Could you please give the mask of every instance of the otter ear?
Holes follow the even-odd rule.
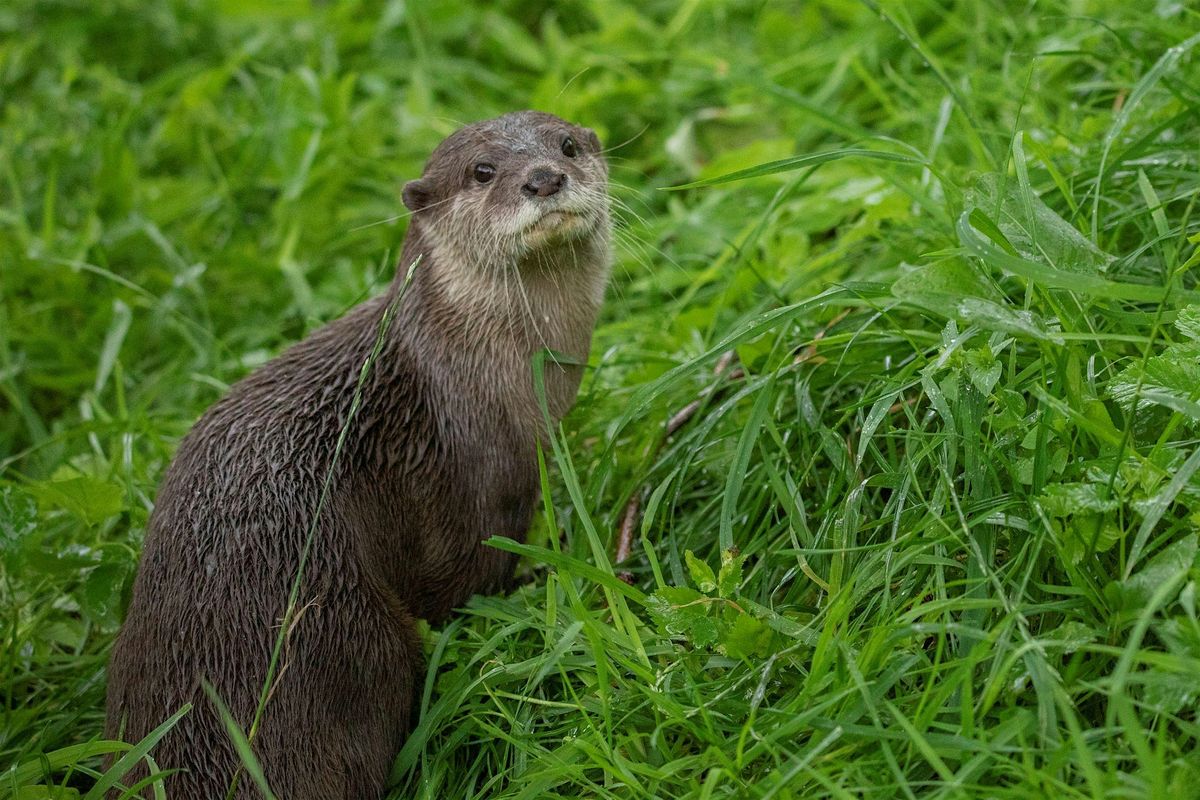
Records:
[[[431,185],[423,178],[406,183],[403,189],[402,195],[405,206],[415,213],[428,206],[432,199]]]
[[[602,145],[596,133],[590,129],[586,130],[587,139],[592,148],[598,153],[602,150]]]

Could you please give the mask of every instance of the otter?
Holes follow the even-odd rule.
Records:
[[[159,489],[126,619],[110,656],[106,736],[136,742],[189,702],[193,707],[154,748],[172,800],[224,798],[242,763],[204,683],[208,682],[244,731],[253,721],[311,526],[311,545],[276,675],[251,745],[274,794],[287,800],[382,797],[393,760],[407,735],[424,665],[416,618],[439,622],[474,594],[504,590],[512,580],[514,557],[482,543],[492,534],[524,539],[539,492],[535,447],[548,431],[532,376],[531,358],[543,348],[569,355],[575,364],[548,361],[544,389],[550,416],[558,420],[574,402],[610,270],[608,168],[595,132],[549,114],[527,110],[464,126],[434,149],[420,177],[402,188],[411,217],[395,279],[385,293],[358,306],[239,381],[204,414],[182,441]],[[241,774],[233,797],[261,797],[253,781]],[[356,389],[362,394],[357,413],[346,426]],[[360,378],[364,363],[377,351],[372,367]]]

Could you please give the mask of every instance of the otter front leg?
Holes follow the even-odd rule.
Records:
[[[441,623],[456,609],[465,605],[473,595],[498,593],[511,588],[516,556],[485,544],[486,536],[475,534],[474,540],[462,545],[455,553],[441,553],[436,560],[430,559],[423,565],[415,587],[407,596],[415,615],[435,625]]]

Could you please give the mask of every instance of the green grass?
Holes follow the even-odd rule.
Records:
[[[512,596],[480,598],[443,629],[430,631],[420,725],[396,760],[395,797],[850,798],[1200,797],[1200,623],[1195,612],[1200,511],[1200,215],[1200,9],[1187,0],[1002,2],[987,0],[568,3],[17,2],[0,8],[0,703],[0,797],[97,796],[103,709],[104,661],[121,617],[155,488],[182,433],[234,380],[389,281],[405,226],[398,190],[458,122],[534,106],[595,127],[611,150],[619,245],[614,280],[579,401],[546,459],[544,510],[521,552],[530,581]],[[613,564],[616,535],[631,498],[638,498],[632,556]],[[671,437],[666,420],[699,397],[699,408]],[[742,372],[713,369],[733,349]]]

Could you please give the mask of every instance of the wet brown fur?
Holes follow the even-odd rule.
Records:
[[[160,768],[182,770],[165,782],[171,800],[223,798],[240,760],[200,681],[209,680],[245,730],[254,715],[299,559],[362,366],[374,344],[381,316],[398,291],[409,264],[421,258],[369,377],[319,521],[300,596],[302,610],[287,636],[281,670],[253,746],[275,795],[286,800],[378,798],[410,724],[414,689],[422,680],[423,660],[413,618],[440,620],[474,593],[501,590],[510,580],[512,557],[480,543],[493,533],[523,539],[538,495],[534,444],[545,428],[533,392],[529,358],[544,346],[585,360],[608,269],[607,171],[594,134],[550,115],[522,111],[465,128],[436,148],[421,179],[406,186],[405,201],[414,212],[393,286],[249,375],[206,412],[183,441],[159,491],[127,619],[112,654],[109,671],[107,735],[135,742],[188,702],[195,707],[153,751]],[[580,379],[579,369],[547,367],[550,410],[557,417],[571,406]],[[568,176],[565,190],[549,198],[522,196],[520,188],[530,170],[548,166]],[[577,212],[565,235],[546,235],[527,226],[548,208]],[[496,165],[496,179],[482,187],[471,175],[480,160]],[[562,136],[573,135],[580,153],[572,160],[561,153]],[[242,775],[235,797],[260,797],[251,780]]]

